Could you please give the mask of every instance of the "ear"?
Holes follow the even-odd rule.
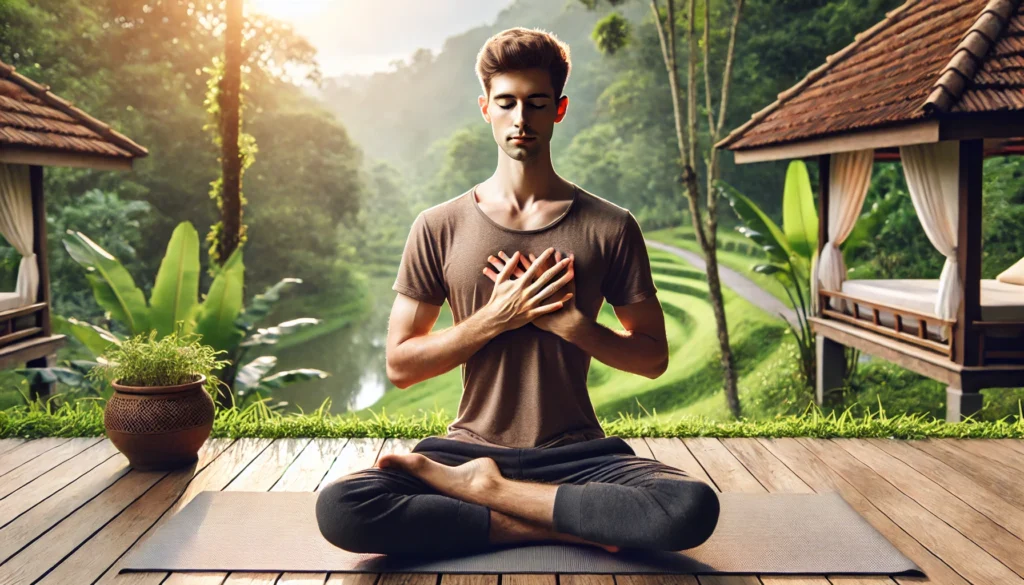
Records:
[[[488,112],[488,98],[481,94],[478,98],[478,104],[483,118],[489,123],[492,123]]]
[[[567,107],[569,102],[569,98],[563,95],[558,101],[557,112],[555,123],[559,123],[564,117],[566,113]]]

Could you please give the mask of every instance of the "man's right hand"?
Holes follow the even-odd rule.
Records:
[[[480,310],[501,332],[519,328],[541,315],[560,309],[564,305],[562,300],[544,305],[539,304],[557,291],[574,277],[568,270],[561,278],[549,283],[551,279],[568,265],[570,258],[565,258],[540,273],[547,264],[547,259],[554,253],[554,248],[547,248],[519,278],[512,280],[512,276],[518,269],[521,258],[520,253],[516,251],[495,278],[495,283],[490,300]],[[489,268],[484,268],[484,274],[488,274]],[[572,297],[570,293],[564,300]]]

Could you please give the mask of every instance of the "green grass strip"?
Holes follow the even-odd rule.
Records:
[[[958,423],[949,423],[928,415],[916,414],[888,417],[880,406],[878,411],[855,418],[848,409],[838,416],[834,411],[826,415],[812,403],[801,415],[782,417],[766,421],[744,420],[721,422],[701,417],[681,417],[664,420],[656,414],[640,417],[620,414],[616,420],[599,419],[606,434],[624,437],[680,437],[697,436],[720,437],[875,437],[903,439],[942,438],[1024,438],[1024,424],[1019,405],[1016,420],[1006,417],[997,421],[976,421],[971,419]],[[331,415],[329,398],[314,413],[284,415],[267,407],[265,399],[241,409],[224,409],[217,412],[211,437],[220,438],[258,437],[263,438],[314,437],[318,438],[371,437],[420,438],[433,435],[444,435],[452,417],[442,409],[416,416],[375,413],[371,419],[362,419],[352,413]],[[53,407],[52,401],[35,401],[0,412],[0,438],[83,437],[104,436],[103,407],[98,400],[82,400]]]

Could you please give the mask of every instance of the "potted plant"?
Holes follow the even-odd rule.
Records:
[[[180,328],[158,340],[156,330],[128,338],[119,344],[111,345],[88,374],[90,378],[107,380],[115,391],[104,408],[104,426],[109,439],[128,459],[133,468],[143,471],[175,469],[197,462],[199,449],[209,436],[212,429],[215,407],[213,398],[220,381],[211,373],[229,362],[215,359],[222,352],[200,343],[196,334],[182,335]]]

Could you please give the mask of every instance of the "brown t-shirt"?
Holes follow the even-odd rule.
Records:
[[[493,221],[480,207],[473,190],[422,211],[415,220],[407,240],[393,290],[424,302],[441,306],[447,299],[456,325],[488,303],[495,283],[482,270],[490,265],[486,258],[503,250],[510,257],[517,249],[522,256],[539,255],[548,247],[575,256],[575,304],[584,315],[595,319],[605,299],[615,307],[642,301],[657,293],[641,228],[630,211],[576,186],[572,203],[561,216],[544,227],[528,230],[512,230]],[[498,334],[461,365],[463,391],[456,420],[449,425],[447,438],[494,446],[515,448],[556,446],[605,436],[590,400],[586,384],[591,356],[559,336],[530,324]],[[542,305],[555,301],[558,294],[549,296]]]

